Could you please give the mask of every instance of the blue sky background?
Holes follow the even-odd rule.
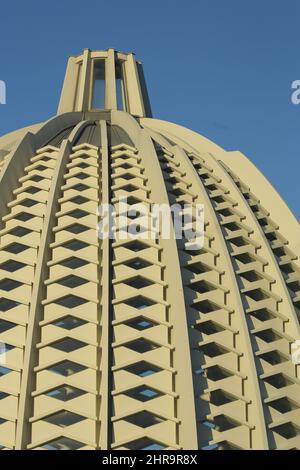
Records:
[[[20,127],[44,120],[55,114],[68,56],[80,53],[84,48],[103,49],[110,47],[125,51],[134,51],[143,62],[154,116],[179,123],[203,134],[228,150],[239,149],[252,159],[279,191],[299,218],[300,214],[299,182],[300,116],[300,105],[296,106],[291,103],[291,83],[300,77],[300,2],[296,0],[116,0],[112,1],[96,0],[77,1],[73,0],[11,0],[0,5],[0,79],[7,82],[7,105],[0,105],[0,135]]]

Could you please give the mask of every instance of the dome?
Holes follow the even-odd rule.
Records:
[[[300,449],[299,379],[300,251],[299,223],[273,187],[254,165],[240,151],[227,151],[200,135],[179,125],[153,118],[141,63],[130,53],[88,50],[69,59],[57,115],[45,122],[16,131],[0,138],[0,444],[1,449],[93,450],[268,449]],[[203,232],[194,231],[201,242],[197,245],[187,237],[176,238],[173,218],[170,236],[164,237],[159,229],[154,235],[148,221],[156,205],[179,206],[179,216],[188,208],[204,207]],[[102,216],[99,207],[111,204],[115,221],[122,222],[111,237],[101,237],[98,226]],[[133,225],[138,229],[133,237],[124,237],[123,229]],[[137,211],[123,214],[120,203],[125,197],[128,208]],[[185,227],[194,228],[195,217],[185,218]]]

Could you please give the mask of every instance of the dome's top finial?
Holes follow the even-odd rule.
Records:
[[[118,52],[111,48],[100,51],[92,51],[86,48],[80,56],[72,56],[69,58],[58,110],[58,114],[74,111],[87,111],[103,109],[117,109],[125,111],[137,117],[151,117],[152,115],[143,70],[142,64],[136,60],[133,53],[128,53]]]

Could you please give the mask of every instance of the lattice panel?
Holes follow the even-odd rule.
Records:
[[[30,164],[24,168],[24,175],[19,180],[19,187],[13,191],[13,200],[8,204],[9,212],[3,219],[3,228],[0,233],[0,340],[3,344],[4,349],[0,369],[0,441],[4,448],[13,448],[15,444],[15,427],[18,414],[18,405],[25,347],[33,280],[43,226],[43,220],[47,205],[49,191],[58,153],[57,147],[48,146],[37,151],[35,156],[30,159]]]

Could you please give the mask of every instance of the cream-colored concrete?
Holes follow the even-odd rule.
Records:
[[[299,338],[300,284],[300,231],[298,222],[279,195],[257,168],[241,152],[227,152],[201,135],[176,124],[146,117],[145,91],[139,77],[139,64],[132,53],[84,50],[83,54],[69,58],[57,116],[43,123],[16,131],[0,138],[0,340],[8,345],[5,367],[0,375],[0,446],[6,449],[74,449],[79,450],[130,449],[300,449],[299,366],[291,361],[291,345]],[[180,204],[184,215],[184,204],[204,204],[204,246],[192,250],[200,235],[192,243],[189,239],[175,240],[173,225],[170,239],[165,240],[160,232],[156,239],[148,223],[153,212],[152,203]],[[98,205],[113,202],[118,227],[113,240],[98,238],[96,228],[99,221]],[[94,60],[105,60],[105,110],[92,110]],[[117,109],[116,65],[122,66],[126,112]],[[129,240],[122,236],[131,224],[139,225],[143,237]],[[137,210],[135,217],[125,215],[119,198],[127,196],[129,209]],[[193,218],[186,222],[186,229],[196,226]]]

